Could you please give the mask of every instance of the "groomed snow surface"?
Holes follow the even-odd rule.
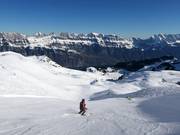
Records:
[[[122,75],[122,71],[104,74],[97,71],[93,73],[74,70],[61,67],[44,56],[38,57],[25,57],[19,54],[11,52],[0,53],[0,135],[180,135],[180,85],[176,84],[180,81],[180,71],[145,71],[133,72],[125,75],[124,79],[120,80],[116,80]],[[78,114],[79,108],[79,103],[82,98],[86,98],[88,110],[85,117]]]

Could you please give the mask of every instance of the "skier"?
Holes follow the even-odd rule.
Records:
[[[85,100],[86,99],[82,99],[82,101],[80,103],[80,110],[79,114],[84,115],[87,109],[86,107]]]

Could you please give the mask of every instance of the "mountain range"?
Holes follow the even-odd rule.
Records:
[[[52,59],[52,60],[65,67],[76,69],[83,69],[91,66],[100,67],[112,66],[118,63],[123,62],[140,61],[148,59],[159,58],[165,56],[173,56],[180,60],[180,34],[162,34],[154,35],[148,38],[124,38],[118,35],[106,35],[98,33],[81,34],[71,33],[51,33],[47,34],[39,32],[32,35],[25,35],[20,33],[10,32],[6,33],[1,31],[0,36],[0,52],[8,51],[12,51],[28,56],[36,55],[37,56],[45,55]]]

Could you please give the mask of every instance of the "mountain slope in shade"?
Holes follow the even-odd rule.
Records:
[[[179,59],[180,57],[180,38],[179,34],[168,34],[170,35],[163,34],[155,35],[149,38],[145,39],[135,38],[129,39],[123,38],[117,35],[108,35],[93,33],[86,34],[64,33],[57,33],[59,34],[52,33],[48,34],[38,33],[33,36],[30,36],[17,33],[6,33],[0,32],[0,52],[7,51],[12,51],[28,56],[36,55],[37,56],[45,55],[50,58],[57,63],[65,67],[77,69],[84,69],[91,66],[99,67],[103,67],[112,66],[120,62],[139,61],[147,59],[159,58],[165,56],[171,56],[175,57]]]

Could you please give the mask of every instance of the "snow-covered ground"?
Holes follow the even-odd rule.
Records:
[[[142,71],[130,73],[125,76],[123,80],[115,80],[121,76],[121,71],[117,72],[104,74],[98,71],[94,73],[86,72],[63,68],[45,57],[25,57],[19,54],[11,52],[0,53],[0,135],[84,135],[166,135],[180,135],[180,85],[176,84],[180,81],[180,71]],[[86,116],[80,116],[78,113],[79,102],[82,98],[86,98],[88,110]]]

